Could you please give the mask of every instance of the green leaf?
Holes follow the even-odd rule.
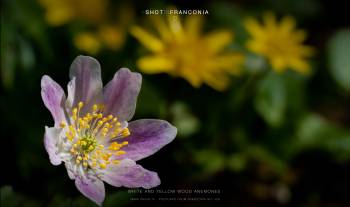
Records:
[[[204,176],[209,176],[214,174],[223,169],[224,169],[225,165],[225,157],[219,151],[211,150],[202,150],[195,153],[195,159],[197,163],[201,165],[202,168],[201,173]]]
[[[288,167],[286,161],[276,154],[270,151],[267,147],[259,145],[252,145],[247,148],[245,152],[247,156],[254,160],[256,160],[267,165],[277,173],[281,174],[285,173]]]
[[[194,116],[184,102],[176,102],[171,106],[170,111],[173,117],[173,122],[176,127],[177,127],[178,131],[178,135],[181,137],[188,137],[197,132],[199,128],[199,120]]]
[[[3,86],[7,89],[13,88],[12,87],[15,74],[16,58],[15,43],[16,45],[15,35],[16,37],[14,30],[11,26],[9,22],[8,23],[2,15],[1,17],[1,27],[2,25],[1,34],[1,79]]]
[[[339,85],[345,89],[345,90],[350,91],[350,29],[345,29],[347,30],[341,30],[339,31],[330,39],[329,44],[329,60],[330,72],[333,77]]]
[[[323,150],[327,151],[331,153],[340,160],[346,160],[350,159],[350,131],[337,126],[324,118],[316,114],[308,114],[301,120],[299,126],[297,130],[297,151],[308,150],[306,149],[314,148]]]
[[[283,123],[287,103],[286,98],[286,88],[284,80],[280,74],[276,74],[275,72],[271,71],[257,84],[257,93],[254,101],[255,108],[257,111],[264,119],[269,125],[274,126],[278,126]]]
[[[5,207],[14,207],[18,205],[18,199],[16,197],[15,193],[12,188],[11,186],[2,186],[0,189],[0,206]]]
[[[35,64],[35,56],[34,51],[32,47],[28,42],[27,40],[23,38],[19,38],[19,52],[18,50],[19,60],[21,65],[23,69],[28,70],[33,68]]]
[[[237,153],[229,156],[226,161],[227,163],[227,167],[230,169],[235,172],[239,172],[245,169],[247,164],[247,156],[241,153]]]

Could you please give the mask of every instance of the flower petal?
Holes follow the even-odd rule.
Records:
[[[72,169],[73,167],[72,166],[73,164],[69,162],[65,162],[65,165],[67,172],[68,175],[71,180],[74,180],[76,176],[75,175]]]
[[[53,117],[55,122],[55,126],[57,127],[61,121],[65,119],[64,104],[66,100],[65,94],[62,88],[53,80],[48,76],[44,75],[41,80],[41,95],[44,103],[51,113]]]
[[[93,201],[98,205],[101,206],[103,201],[104,201],[105,195],[105,189],[104,185],[102,181],[96,178],[97,179],[84,179],[77,177],[75,180],[75,184],[79,191],[85,196]]]
[[[87,109],[93,104],[98,103],[102,103],[103,98],[102,93],[102,88],[101,71],[99,62],[95,59],[91,57],[87,56],[78,56],[73,62],[70,68],[70,76],[71,80],[70,85],[71,89],[68,92],[68,106],[73,107],[77,105],[80,101],[84,102],[85,106],[83,109]],[[74,81],[74,83],[71,82]]]
[[[149,55],[151,56],[146,56],[139,59],[138,58],[137,64],[140,69],[144,72],[146,73],[153,74],[164,72],[171,72],[175,67],[175,63],[169,58],[159,55]]]
[[[145,169],[140,165],[136,164],[135,161],[128,159],[123,159],[119,164],[115,165],[109,165],[112,166],[104,171],[104,175],[102,179],[106,182],[116,187],[125,186],[123,187],[133,188],[142,187],[148,189],[160,185],[160,180],[157,173]]]
[[[290,16],[286,16],[281,20],[280,27],[281,31],[285,33],[289,33],[289,32],[293,31],[293,30],[296,26],[296,22],[294,18]]]
[[[234,75],[239,75],[241,71],[244,60],[244,56],[242,54],[238,53],[235,53],[231,52],[233,53],[228,53],[217,56],[210,61],[208,61],[211,67],[216,68],[216,67],[221,69],[217,71],[224,70]],[[212,77],[215,78],[215,76]]]
[[[185,26],[186,35],[188,35],[188,38],[194,38],[192,39],[198,38],[202,29],[203,23],[203,17],[199,15],[190,15],[185,19],[184,28]]]
[[[77,78],[73,77],[68,83],[67,85],[67,89],[68,95],[66,103],[67,103],[68,108],[72,108],[73,103],[74,101],[75,85],[76,81],[74,80]]]
[[[182,42],[184,41],[186,37],[184,31],[184,30],[181,19],[180,19],[179,15],[175,14],[171,15],[167,15],[167,17],[169,28],[171,32],[173,35],[174,39],[178,42]]]
[[[172,141],[175,137],[177,133],[177,129],[166,121],[154,119],[143,119],[139,120],[133,121],[129,123],[128,127],[131,133],[132,134],[124,139],[130,143],[121,149],[127,152],[125,155],[121,155],[121,159],[128,158],[136,161],[149,156],[153,154],[166,145]]]
[[[122,68],[115,74],[113,79],[105,86],[104,91],[104,99],[105,107],[104,114],[111,114],[117,117],[121,121],[130,120],[134,114],[136,106],[136,101],[140,90],[142,79],[141,75],[138,73],[133,73],[128,69]]]
[[[228,87],[230,80],[227,76],[221,73],[212,73],[214,74],[207,73],[203,73],[203,78],[208,85],[215,89],[219,91],[223,91]]]
[[[164,50],[164,45],[161,40],[160,40],[156,37],[143,29],[142,28],[137,26],[133,26],[130,30],[131,34],[137,39],[139,40],[142,45],[151,51],[156,52],[160,52]]]
[[[154,25],[156,30],[157,30],[161,37],[162,42],[170,40],[172,37],[167,25],[163,18],[158,15],[149,15],[150,19]]]
[[[232,42],[233,38],[233,33],[227,30],[219,30],[221,31],[217,31],[209,33],[204,39],[204,41],[208,49],[214,54],[218,53],[219,52],[226,47]]]
[[[251,35],[255,37],[260,37],[264,34],[263,29],[261,24],[253,18],[250,17],[248,18],[244,21],[244,25],[246,29],[250,34]]]
[[[50,161],[53,165],[60,165],[62,161],[59,155],[58,156],[58,151],[57,142],[59,138],[60,133],[62,129],[53,127],[49,128],[50,127],[45,127],[44,141],[44,145],[46,150],[49,155]]]
[[[183,67],[180,69],[182,77],[184,77],[193,87],[198,88],[200,87],[203,82],[202,78],[195,72],[194,71],[192,67]]]

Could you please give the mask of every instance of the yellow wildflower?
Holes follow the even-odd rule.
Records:
[[[100,39],[109,49],[116,50],[120,49],[124,42],[126,37],[125,36],[125,31],[126,30],[122,29],[116,25],[104,25],[99,28],[98,35]]]
[[[311,56],[313,52],[312,48],[302,44],[306,37],[305,31],[295,29],[296,25],[294,18],[287,16],[282,19],[280,23],[276,22],[276,17],[271,13],[265,13],[263,17],[263,24],[261,24],[256,20],[252,18],[248,18],[245,22],[245,26],[251,37],[247,43],[247,49],[268,59],[275,71],[282,72],[289,68],[301,73],[305,74],[310,71],[310,66],[306,59]]]
[[[204,83],[212,87],[217,90],[223,90],[228,86],[229,80],[228,74],[239,74],[240,65],[243,61],[243,56],[236,52],[225,52],[224,49],[233,41],[233,32],[226,30],[215,31],[205,35],[200,34],[203,20],[202,16],[194,15],[188,16],[183,23],[177,15],[167,15],[167,22],[159,16],[151,16],[150,18],[158,33],[158,37],[148,32],[139,26],[135,26],[131,28],[131,34],[141,42],[152,54],[140,58],[137,63],[138,66],[143,72],[152,74],[165,72],[175,76],[179,76],[184,78],[195,87],[199,87]]]
[[[77,48],[82,51],[87,52],[91,54],[95,54],[100,50],[101,46],[101,44],[97,36],[92,33],[87,32],[83,32],[78,34],[74,37],[74,43]]]
[[[50,25],[55,26],[59,26],[67,23],[74,20],[82,20],[86,21],[90,23],[96,24],[100,22],[104,19],[106,13],[107,7],[107,0],[38,0],[40,4],[44,7],[45,11],[45,16],[46,20]]]
[[[81,30],[74,34],[73,42],[76,48],[88,54],[97,54],[101,49],[106,48],[113,50],[119,50],[123,45],[126,38],[126,32],[133,17],[133,8],[127,4],[119,4],[116,9],[109,0],[38,0],[45,10],[46,20],[51,26],[59,26],[73,22],[80,21],[85,23]]]

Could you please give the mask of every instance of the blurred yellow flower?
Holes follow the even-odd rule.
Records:
[[[282,72],[289,68],[301,73],[306,74],[310,71],[310,66],[306,58],[312,56],[314,50],[309,46],[303,45],[303,42],[306,38],[306,34],[304,30],[295,30],[296,24],[294,18],[287,16],[282,19],[280,23],[277,22],[275,16],[269,12],[264,14],[263,19],[263,24],[261,24],[256,20],[252,18],[248,18],[245,22],[245,27],[251,36],[247,43],[247,48],[251,51],[267,58],[275,71]]]
[[[74,37],[74,43],[75,45],[79,50],[87,52],[91,54],[95,54],[100,51],[101,45],[101,44],[97,36],[92,33],[87,32],[83,32],[78,34]]]
[[[96,54],[104,47],[106,47],[112,50],[117,50],[121,48],[121,47],[124,43],[126,36],[125,38],[125,33],[126,33],[124,29],[122,30],[116,25],[104,25],[99,27],[97,31],[91,32],[82,32],[75,35],[73,42],[76,47],[80,50],[89,54]]]
[[[107,8],[107,0],[38,0],[40,4],[44,7],[45,11],[45,16],[46,20],[50,25],[55,26],[59,26],[67,23],[73,20],[81,19],[90,23],[96,24],[102,21],[105,17],[106,12]]]
[[[98,35],[100,39],[104,44],[104,45],[110,49],[115,50],[119,49],[123,44],[125,40],[125,30],[120,28],[116,25],[104,25],[99,28]]]
[[[223,51],[233,41],[233,32],[226,30],[215,31],[205,35],[201,35],[201,30],[203,17],[198,15],[193,15],[189,16],[182,22],[179,16],[173,15],[167,15],[167,22],[159,16],[149,16],[158,33],[158,37],[137,26],[131,27],[131,34],[137,39],[152,53],[140,58],[137,62],[138,67],[144,72],[152,74],[165,72],[175,76],[179,76],[184,78],[195,87],[199,87],[204,83],[219,91],[223,90],[228,86],[229,80],[228,74],[238,74],[240,70],[240,66],[244,59],[242,54],[235,52]]]
[[[118,5],[117,9],[111,6],[111,2],[107,0],[38,0],[40,4],[44,7],[46,20],[51,26],[60,26],[75,21],[77,21],[88,24],[80,24],[85,26],[74,35],[73,42],[76,48],[88,54],[97,54],[101,49],[106,48],[113,50],[117,50],[121,48],[125,42],[127,30],[133,18],[133,8],[127,4]]]

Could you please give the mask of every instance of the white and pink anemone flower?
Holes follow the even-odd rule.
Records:
[[[140,74],[132,72],[124,67],[117,72],[112,79],[104,88],[102,84],[100,64],[94,58],[86,56],[78,56],[73,62],[70,68],[70,81],[68,85],[68,95],[67,99],[63,89],[47,75],[43,76],[41,82],[41,94],[44,103],[51,113],[55,122],[54,127],[45,127],[44,144],[53,165],[65,164],[69,177],[75,181],[75,185],[81,193],[99,205],[102,205],[105,195],[105,189],[103,181],[116,187],[138,188],[136,187],[150,188],[160,185],[160,180],[157,173],[145,169],[135,162],[153,154],[173,140],[177,133],[177,129],[166,121],[154,119],[143,119],[129,122],[135,112],[137,97],[140,91],[142,78]]]

